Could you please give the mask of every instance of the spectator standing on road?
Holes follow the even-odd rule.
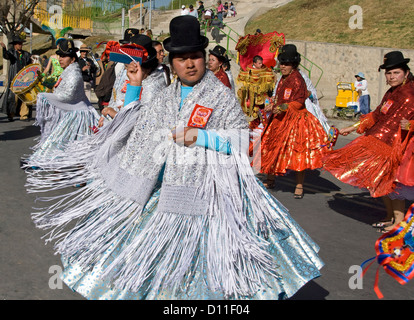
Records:
[[[355,76],[356,80],[354,84],[355,88],[357,91],[359,96],[358,100],[361,114],[367,114],[371,111],[370,108],[370,95],[367,88],[368,86],[367,81],[363,73],[361,72],[360,72],[356,75]]]
[[[7,81],[7,87],[2,97],[1,105],[3,113],[6,113],[9,121],[14,121],[14,117],[16,113],[20,113],[20,120],[27,121],[29,120],[30,110],[28,106],[24,103],[15,95],[11,89],[11,84],[14,78],[23,68],[31,63],[31,54],[28,52],[22,49],[24,40],[15,35],[10,43],[13,47],[7,51],[6,45],[1,41],[0,44],[3,48],[3,57],[10,62],[10,64]]]
[[[79,62],[78,62],[80,66],[84,83],[84,87],[85,93],[89,100],[91,100],[91,91],[97,69],[92,59],[88,58],[87,56],[90,51],[86,44],[82,44],[79,49],[80,51],[80,55]]]

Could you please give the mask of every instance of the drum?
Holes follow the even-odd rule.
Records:
[[[36,104],[37,96],[38,92],[51,92],[51,90],[44,86],[41,81],[41,76],[37,73],[42,71],[41,65],[37,64],[30,64],[22,69],[14,78],[12,82],[10,87],[14,94],[27,105],[32,105]]]

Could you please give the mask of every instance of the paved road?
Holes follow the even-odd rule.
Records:
[[[301,201],[292,198],[294,176],[279,178],[277,186],[272,192],[290,211],[292,215],[320,246],[320,255],[326,264],[322,270],[322,276],[303,287],[292,299],[309,300],[360,300],[377,299],[373,289],[377,263],[374,264],[363,279],[362,288],[353,289],[349,288],[349,280],[355,273],[348,273],[351,266],[358,265],[375,255],[374,245],[379,236],[369,224],[380,219],[385,214],[381,201],[372,199],[364,192],[341,183],[326,172],[314,171],[306,175],[305,196]],[[48,282],[55,276],[55,270],[49,270],[54,266],[60,266],[60,257],[53,254],[52,248],[41,239],[43,232],[35,228],[29,216],[36,196],[27,194],[24,187],[25,174],[19,167],[19,160],[21,156],[30,152],[30,147],[34,145],[33,139],[39,135],[39,129],[33,126],[33,121],[27,122],[16,121],[9,123],[4,115],[0,114],[0,139],[1,165],[0,178],[1,187],[0,200],[0,300],[82,300],[80,296],[66,287],[51,289]],[[414,281],[402,286],[380,269],[379,286],[386,299],[393,300],[399,299],[406,300],[414,298]],[[340,137],[337,146],[342,146],[356,136]]]

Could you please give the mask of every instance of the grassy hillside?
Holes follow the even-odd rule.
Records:
[[[287,39],[315,41],[337,43],[383,47],[414,49],[414,0],[294,0],[286,5],[268,12],[250,21],[246,27],[245,33],[253,34],[258,27],[265,33],[275,31],[284,33]],[[353,5],[359,5],[362,9],[362,29],[350,29],[349,20],[355,13],[349,13],[349,8]]]

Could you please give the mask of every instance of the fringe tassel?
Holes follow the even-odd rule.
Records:
[[[50,206],[45,210],[31,215],[37,227],[51,231],[47,235],[46,242],[55,241],[55,252],[73,260],[77,260],[83,268],[88,269],[107,249],[123,239],[128,232],[129,228],[142,212],[142,206],[132,201],[123,199],[105,187],[104,180],[98,179],[85,187],[63,196],[40,198],[41,201],[55,201],[56,203]],[[74,221],[78,221],[75,227],[65,232],[65,227]]]
[[[250,230],[245,210],[242,205],[240,186],[236,183],[230,191],[228,181],[237,181],[237,171],[230,171],[228,167],[230,163],[217,158],[217,152],[207,151],[209,164],[215,163],[219,165],[210,165],[205,179],[206,183],[198,189],[199,194],[211,200],[207,215],[179,215],[166,212],[155,212],[145,226],[122,251],[110,265],[104,271],[103,278],[107,281],[113,281],[113,285],[117,288],[136,292],[143,286],[147,279],[151,279],[150,290],[158,290],[185,287],[200,263],[205,263],[206,280],[212,291],[224,293],[225,297],[232,297],[236,298],[253,295],[268,283],[268,277],[280,278],[276,272],[277,266],[271,255],[266,251],[267,241],[256,235],[254,230]],[[269,224],[280,232],[282,227],[275,224]],[[206,252],[206,257],[200,257],[201,252]],[[224,170],[221,165],[225,166]]]
[[[126,110],[122,109],[116,116],[113,121],[107,123],[95,134],[85,136],[84,139],[72,141],[63,148],[54,152],[53,156],[45,157],[39,157],[36,159],[30,159],[25,166],[27,174],[26,188],[29,193],[52,191],[86,183],[92,180],[95,177],[89,172],[94,172],[99,160],[101,159],[103,153],[107,153],[111,145],[116,142],[124,139],[129,135],[133,128],[138,116],[138,111],[141,105],[137,103]],[[42,170],[31,170],[32,167],[40,168]]]

